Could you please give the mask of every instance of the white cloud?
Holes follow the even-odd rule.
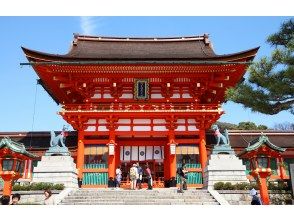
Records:
[[[102,27],[104,25],[101,23],[101,19],[97,17],[83,16],[84,17],[80,17],[80,22],[82,33],[80,34],[90,35],[94,35],[96,33],[97,35],[97,29]]]

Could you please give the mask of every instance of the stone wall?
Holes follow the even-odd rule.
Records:
[[[223,196],[231,205],[250,205],[252,197],[249,195],[249,191],[247,190],[217,190],[217,192]],[[290,201],[291,203],[291,192],[287,191],[278,191],[280,192],[273,191],[269,191],[270,200],[270,204],[275,205],[282,205],[289,204]],[[259,196],[260,194],[258,190]]]
[[[44,191],[13,191],[12,194],[17,193],[19,193],[21,195],[20,204],[43,204],[44,198],[45,200]],[[52,190],[52,195],[54,199],[61,191],[62,190]]]

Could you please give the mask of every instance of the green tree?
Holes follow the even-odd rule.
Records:
[[[240,122],[237,127],[237,129],[242,130],[266,130],[267,128],[267,126],[263,125],[259,125],[258,127],[255,123],[247,121],[248,122]]]
[[[270,57],[262,57],[259,61],[252,64],[249,68],[249,78],[241,83],[235,88],[228,89],[226,92],[226,98],[234,102],[243,104],[244,106],[249,108],[253,111],[260,112],[266,114],[273,115],[285,110],[289,110],[294,115],[294,19],[290,19],[282,24],[278,32],[269,36],[266,42],[275,48],[274,49]]]
[[[235,124],[224,122],[219,122],[219,121],[214,124],[218,125],[219,129],[222,131],[226,129],[230,130],[234,130],[237,129],[237,125]]]

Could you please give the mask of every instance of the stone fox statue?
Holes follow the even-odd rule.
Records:
[[[213,125],[212,128],[213,132],[214,130],[214,134],[216,138],[216,140],[217,142],[215,146],[219,146],[221,144],[229,145],[229,140],[227,128],[226,130],[225,128],[224,135],[220,133],[219,129],[217,125]]]
[[[55,132],[53,131],[51,131],[51,135],[50,146],[53,147],[64,147],[64,148],[66,147],[64,143],[65,135],[64,137],[64,132],[60,132],[62,133],[60,134],[56,136],[55,137]],[[59,144],[60,142],[60,146]]]

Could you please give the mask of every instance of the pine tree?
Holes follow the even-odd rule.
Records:
[[[226,95],[227,99],[237,103],[241,103],[246,107],[251,109],[252,111],[259,112],[266,114],[273,115],[285,110],[289,110],[294,115],[294,19],[290,19],[282,24],[278,32],[269,36],[266,42],[275,48],[274,49],[270,57],[262,57],[259,61],[254,63],[248,68],[249,74],[249,78],[241,83],[235,88],[231,88],[227,90]]]

